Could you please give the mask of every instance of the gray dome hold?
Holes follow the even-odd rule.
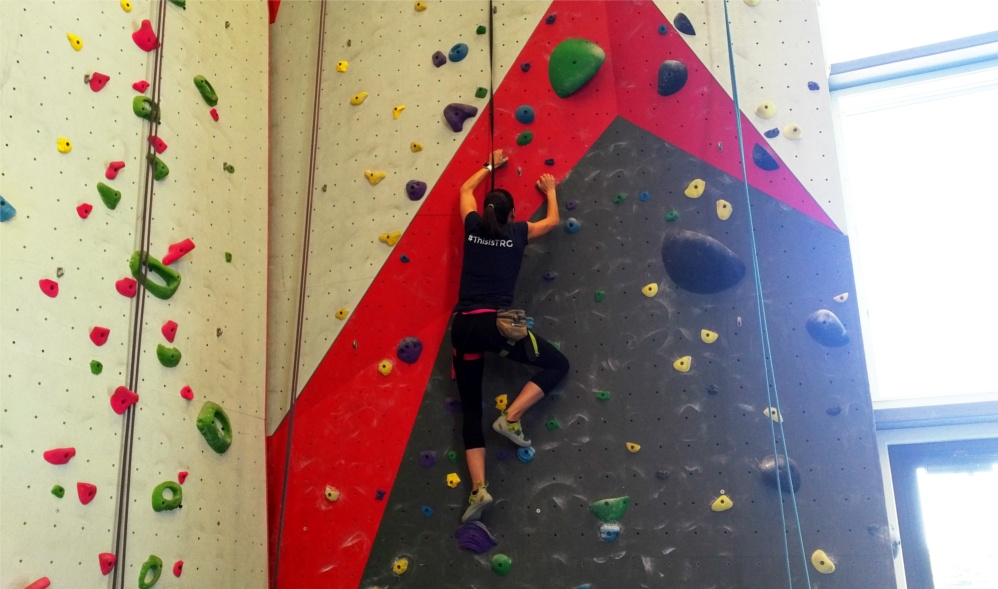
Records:
[[[812,338],[820,344],[829,347],[840,347],[846,345],[849,341],[849,336],[844,326],[834,313],[825,309],[820,309],[809,316],[806,322],[806,327],[807,331]]]
[[[713,294],[726,290],[741,281],[747,268],[737,255],[720,242],[707,235],[687,230],[674,230],[667,233],[663,241],[661,253],[665,269],[670,278],[682,289],[699,294]]]
[[[799,491],[801,484],[801,477],[800,472],[795,462],[789,458],[789,470],[787,467],[787,458],[781,454],[778,458],[771,455],[763,459],[759,464],[759,468],[764,480],[774,488],[780,487],[781,491],[789,494],[791,486],[794,492]]]

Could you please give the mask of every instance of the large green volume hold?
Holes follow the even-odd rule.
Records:
[[[147,275],[143,275],[141,271],[141,251],[135,251],[129,261],[130,270],[134,278],[145,286],[149,293],[158,298],[165,300],[170,298],[176,293],[181,281],[181,277],[179,273],[165,265],[159,260],[151,256],[147,256],[146,264],[148,268],[147,272],[154,273],[164,281],[163,285],[147,279]]]
[[[595,516],[605,523],[613,523],[619,521],[625,514],[628,508],[630,500],[629,496],[622,497],[603,499],[590,504],[590,509]]]
[[[196,426],[210,447],[220,454],[224,454],[232,443],[232,430],[229,419],[222,407],[212,401],[206,401],[202,407],[196,420]]]
[[[559,44],[551,53],[548,70],[550,83],[556,94],[562,98],[566,98],[576,92],[596,74],[604,62],[606,57],[603,49],[593,42],[585,39],[567,39]]]

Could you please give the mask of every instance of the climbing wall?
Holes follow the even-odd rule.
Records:
[[[465,123],[460,144],[401,237],[338,331],[298,399],[293,430],[283,421],[268,444],[270,477],[287,485],[287,493],[272,499],[271,514],[284,510],[275,564],[278,587],[320,583],[346,587],[439,584],[445,586],[547,586],[560,575],[565,586],[695,584],[737,586],[764,580],[771,585],[855,586],[860,578],[890,587],[889,549],[858,326],[848,269],[848,243],[835,217],[836,194],[814,194],[801,177],[812,157],[785,157],[752,105],[740,104],[747,168],[775,375],[767,384],[740,151],[725,51],[704,52],[696,45],[727,47],[705,3],[682,3],[692,26],[711,18],[711,26],[680,34],[675,13],[648,2],[556,2],[542,9],[515,2],[493,6],[494,125],[483,115]],[[538,451],[532,464],[520,463],[510,447],[492,438],[487,463],[497,502],[484,519],[500,544],[480,556],[460,549],[454,536],[468,492],[445,329],[457,291],[461,233],[455,202],[458,186],[480,166],[492,144],[506,148],[512,162],[496,179],[517,196],[517,211],[533,212],[542,200],[532,187],[539,173],[551,172],[562,181],[562,220],[574,215],[582,230],[572,235],[559,230],[530,248],[518,291],[539,332],[560,343],[574,366],[568,382],[524,421]],[[738,280],[707,296],[683,288],[666,272],[663,245],[720,243],[721,264],[744,269]],[[603,48],[607,57],[582,89],[565,99],[555,96],[547,75],[555,48],[570,38],[586,38]],[[739,58],[762,63],[778,53],[795,67],[758,73],[769,84],[808,87],[812,71],[792,53],[773,48],[757,55],[744,46]],[[617,538],[588,510],[589,502],[627,495],[631,506]],[[767,455],[789,453],[803,482],[794,496],[764,475]],[[490,364],[487,394],[515,393],[527,373],[502,362]],[[660,63],[667,59],[683,63],[687,80],[667,95],[658,92]],[[423,356],[411,366],[396,358],[395,345],[409,335],[422,340]],[[382,128],[342,124],[339,146],[348,150]],[[827,107],[820,90],[766,98],[802,110],[806,99]],[[424,35],[419,19],[444,5],[429,2],[425,12],[408,12],[403,34]],[[826,578],[809,562],[818,549],[826,552],[840,569]],[[488,570],[497,553],[512,557],[512,580]],[[362,264],[351,242],[340,242],[326,254]],[[442,127],[442,106],[466,98],[457,91],[439,98],[433,124]],[[841,319],[852,336],[848,344],[828,332]],[[422,59],[458,40],[453,37],[423,48]],[[534,108],[534,122],[522,123],[515,116],[523,104]],[[707,185],[697,199],[684,194],[696,179]],[[753,32],[735,23],[735,46]],[[465,480],[453,490],[445,482],[450,472]],[[732,510],[711,511],[722,494]],[[718,334],[711,344],[701,340],[701,328]],[[792,26],[817,33],[806,20]],[[290,436],[290,464],[282,460]],[[405,141],[394,150],[404,162]],[[733,11],[758,8],[733,3]],[[831,129],[826,117],[816,131]]]
[[[2,424],[0,428],[2,587],[23,587],[45,576],[56,586],[134,586],[151,554],[163,560],[161,586],[178,573],[190,586],[261,586],[265,580],[266,537],[264,449],[267,122],[265,85],[246,82],[266,79],[267,5],[256,2],[121,2],[3,2],[2,7],[2,102],[4,106],[3,161],[0,192],[18,211],[0,226],[2,249]],[[220,404],[230,424],[208,420],[206,428],[228,428],[234,439],[224,455],[212,450],[194,423],[206,400]],[[177,280],[149,271],[149,289],[133,282],[129,259],[145,250],[155,263],[183,253],[161,273],[177,272],[179,284],[168,298],[153,296]],[[154,512],[154,488],[167,481],[182,491],[182,509]],[[146,53],[131,36],[143,26],[157,37],[159,48]],[[51,464],[42,455],[47,450],[70,447],[77,453],[66,465]],[[133,99],[144,96],[160,108],[145,120],[133,113]],[[138,401],[119,416],[114,409],[125,388],[138,394]],[[214,111],[193,81],[203,75],[218,98]],[[170,172],[154,180],[146,155],[157,156]],[[114,208],[105,205],[96,183],[121,194]],[[92,499],[84,505],[77,493],[77,482],[96,486]],[[58,295],[49,299],[39,279],[58,282]],[[102,575],[102,552],[117,559],[107,577]],[[60,136],[73,142],[67,154],[56,148]],[[66,490],[60,499],[49,492],[56,483]],[[106,171],[114,161],[125,164],[116,174]],[[78,52],[66,33],[79,37]]]

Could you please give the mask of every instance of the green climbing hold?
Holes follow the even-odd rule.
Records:
[[[599,303],[600,302],[605,298],[605,291],[603,290],[600,290],[596,291],[594,296],[595,300],[595,302]]]
[[[179,349],[167,347],[162,344],[158,344],[156,353],[159,361],[164,367],[172,368],[177,366],[181,359],[182,355]]]
[[[623,193],[620,193],[613,198],[613,203],[618,204],[624,201],[627,197],[627,195]]]
[[[497,554],[492,557],[491,564],[492,569],[498,576],[504,576],[508,575],[511,569],[511,559],[507,556],[503,554]]]
[[[186,9],[186,0],[168,0],[172,3],[183,9]]]
[[[454,450],[452,449],[447,451],[446,455],[447,459],[453,463],[456,463],[458,458],[458,453]]]
[[[203,75],[194,76],[194,83],[206,103],[210,106],[216,106],[218,102],[218,98],[216,93],[212,86]]]
[[[149,98],[143,95],[138,95],[133,100],[133,111],[135,115],[141,118],[152,121],[158,118],[157,108],[154,102]]]
[[[567,39],[559,44],[551,53],[548,66],[550,83],[556,94],[562,98],[566,98],[573,94],[594,77],[604,62],[606,56],[604,50],[591,41],[584,39]]]
[[[58,498],[63,498],[65,494],[65,489],[60,485],[56,485],[51,489],[51,493]]]
[[[163,561],[157,556],[151,555],[141,566],[138,585],[140,589],[149,589],[154,586],[161,576],[163,568]],[[152,579],[146,579],[151,572]]]
[[[603,391],[598,391],[596,395],[598,400],[602,401],[606,401],[610,399],[611,395],[610,391],[606,390],[601,390]]]
[[[488,95],[488,91],[486,88],[482,87],[478,87],[475,94],[476,98],[484,98]]]
[[[143,284],[151,295],[164,300],[171,298],[179,287],[181,280],[180,274],[152,256],[148,256],[146,263],[149,272],[156,274],[164,281],[162,285],[147,279],[141,271],[141,252],[135,251],[131,258],[129,264],[132,275],[138,282]]]
[[[231,164],[227,164],[223,167],[225,171],[231,174],[234,173],[235,169]]]
[[[476,34],[481,35],[486,34],[487,30],[487,28],[483,25],[479,25],[476,30]]]
[[[679,219],[679,213],[676,211],[671,211],[665,215],[665,220],[668,222],[673,222]]]
[[[147,157],[148,161],[154,165],[154,180],[159,181],[165,179],[169,174],[169,167],[157,156],[150,153]]]
[[[628,508],[630,500],[629,496],[622,497],[603,499],[590,504],[590,511],[605,523],[613,523],[619,521],[625,514]]]
[[[552,431],[559,428],[560,426],[559,422],[555,419],[552,419],[547,421],[545,425],[548,431]]]
[[[225,252],[225,259],[227,263],[231,263],[232,259],[232,254],[229,252]]]
[[[556,342],[553,341],[549,342],[555,349],[560,351],[561,350],[561,346],[560,342]]]
[[[172,510],[182,506],[182,488],[177,482],[171,481],[165,481],[156,486],[152,494],[152,508],[157,512]],[[166,498],[165,492],[168,488],[172,494],[170,498]]]
[[[93,375],[97,375],[101,374],[103,367],[102,363],[96,360],[92,360],[90,363],[90,369]]]
[[[212,401],[206,401],[199,412],[196,422],[197,428],[211,448],[220,454],[224,454],[232,443],[232,431],[229,419],[222,407]]]
[[[533,137],[533,133],[530,131],[522,131],[517,138],[517,144],[521,146],[525,146],[532,142]]]
[[[121,193],[102,182],[98,182],[97,187],[100,197],[103,202],[109,209],[114,210],[118,204],[121,198]]]

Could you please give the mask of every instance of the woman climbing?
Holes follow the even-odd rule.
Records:
[[[555,178],[549,174],[542,174],[536,186],[547,198],[547,215],[539,222],[516,221],[513,198],[507,190],[495,189],[486,194],[483,213],[479,214],[473,192],[488,175],[508,161],[500,148],[493,152],[488,163],[469,178],[460,189],[460,212],[464,225],[463,261],[458,302],[454,309],[451,337],[454,353],[454,368],[463,411],[463,437],[469,470],[473,485],[468,507],[462,517],[462,522],[479,519],[482,512],[493,501],[486,488],[485,467],[485,442],[482,429],[483,409],[482,383],[485,363],[484,352],[491,352],[541,369],[524,386],[515,399],[493,423],[493,430],[524,448],[531,444],[522,431],[520,421],[525,411],[554,389],[568,372],[569,364],[564,355],[547,341],[527,331],[523,313],[505,313],[513,303],[515,286],[527,241],[547,233],[559,223]]]

